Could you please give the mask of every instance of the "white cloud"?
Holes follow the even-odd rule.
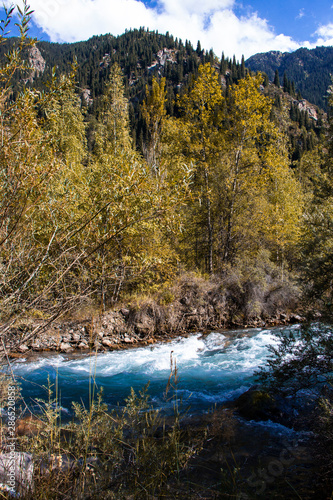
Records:
[[[305,15],[305,9],[303,8],[301,9],[300,10],[298,16],[297,15],[296,19],[302,19]]]
[[[33,18],[37,25],[46,32],[52,41],[67,42],[85,40],[94,35],[109,33],[116,35],[123,33],[125,29],[138,28],[142,26],[157,30],[161,33],[168,31],[176,37],[190,40],[195,47],[199,38],[203,48],[208,49],[212,48],[219,57],[224,50],[225,55],[230,57],[235,54],[239,60],[243,53],[246,58],[255,53],[271,50],[290,51],[294,50],[301,46],[310,46],[308,41],[301,44],[294,41],[291,37],[281,34],[276,34],[266,20],[259,17],[257,13],[251,13],[245,16],[237,16],[234,11],[235,0],[159,0],[156,8],[148,7],[140,0],[29,0],[30,6],[35,11]],[[321,37],[328,36],[324,35],[317,34]]]
[[[333,24],[329,22],[329,24],[321,26],[318,29],[314,34],[318,37],[316,43],[317,46],[329,46],[333,45]]]

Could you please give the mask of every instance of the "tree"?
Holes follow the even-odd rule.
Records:
[[[95,148],[104,153],[112,152],[116,154],[124,150],[132,147],[132,141],[130,137],[129,126],[129,118],[128,101],[125,97],[125,90],[123,80],[123,75],[119,65],[116,62],[111,68],[110,75],[103,94],[99,110],[99,117],[100,131],[96,130]]]
[[[147,278],[155,268],[155,281],[171,272],[169,247],[159,236],[167,229],[171,232],[178,226],[179,218],[176,212],[176,207],[181,204],[187,190],[188,178],[186,171],[181,167],[177,172],[165,168],[160,154],[156,145],[160,140],[161,117],[165,115],[164,105],[160,106],[156,96],[148,98],[144,113],[151,124],[155,142],[155,157],[159,167],[152,171],[141,156],[135,151],[129,138],[129,127],[127,114],[128,102],[124,95],[124,88],[118,83],[122,78],[118,67],[111,74],[95,131],[95,143],[86,174],[89,188],[86,199],[86,205],[91,216],[85,244],[88,253],[91,257],[90,269],[100,293],[103,309],[108,301],[116,301],[123,286],[144,283],[148,286],[152,283]],[[165,97],[163,82],[160,87],[155,81],[154,90],[159,95],[160,90]]]
[[[160,153],[160,138],[164,120],[166,115],[166,106],[167,96],[165,86],[166,79],[162,77],[159,84],[154,76],[153,78],[151,90],[150,92],[147,84],[146,89],[146,97],[141,107],[142,115],[146,123],[148,131],[148,142],[147,161],[151,168],[156,171],[159,167]]]
[[[211,188],[211,179],[223,142],[220,129],[221,125],[223,97],[217,71],[208,63],[199,67],[198,76],[193,82],[188,91],[180,101],[180,105],[183,111],[184,128],[187,156],[194,163],[196,171],[195,177],[197,206],[200,212],[201,199],[204,199],[205,211],[204,215],[207,234],[206,253],[206,268],[209,274],[213,274],[213,234]]]
[[[29,71],[29,65],[24,62],[23,56],[34,43],[27,36],[28,26],[31,13],[27,4],[23,1],[23,8],[19,10],[20,24],[20,39],[0,68],[0,78],[2,82],[0,102],[1,119],[0,123],[1,135],[0,164],[0,228],[1,282],[0,286],[1,320],[5,322],[1,334],[1,339],[5,341],[8,333],[18,319],[41,308],[47,323],[72,305],[74,299],[80,298],[79,292],[62,288],[64,276],[78,264],[78,254],[74,256],[66,234],[62,232],[67,223],[60,220],[64,212],[59,208],[59,204],[63,206],[64,199],[55,188],[66,169],[68,174],[79,156],[82,147],[78,144],[73,145],[63,133],[62,127],[67,126],[67,121],[63,120],[62,111],[68,118],[76,113],[69,112],[70,102],[65,96],[69,91],[67,80],[52,84],[49,92],[43,93],[24,88],[13,101],[11,93],[11,82],[15,73]],[[18,344],[45,326],[45,322],[31,332],[28,328],[14,341]],[[13,12],[11,8],[3,25],[7,26]],[[4,40],[3,32],[0,41]],[[57,294],[60,288],[63,293]]]
[[[230,89],[229,110],[228,108],[229,126],[223,163],[226,167],[223,181],[224,185],[219,190],[223,194],[220,203],[220,211],[221,256],[222,262],[232,262],[236,254],[243,250],[255,252],[258,248],[258,243],[268,245],[272,249],[273,238],[271,228],[276,227],[274,249],[277,256],[285,241],[289,242],[297,235],[301,210],[301,196],[297,195],[298,187],[288,166],[288,154],[285,140],[270,120],[272,102],[261,93],[260,88],[262,81],[261,74],[254,77],[248,76]],[[274,222],[278,216],[281,226],[276,226]],[[284,215],[277,216],[281,209]]]
[[[176,267],[170,248],[163,239],[155,236],[160,233],[174,234],[180,224],[180,207],[184,202],[188,184],[188,170],[182,167],[169,172],[163,167],[159,175],[154,177],[144,161],[133,148],[128,125],[128,102],[125,97],[121,71],[117,66],[113,68],[99,111],[99,118],[91,128],[92,146],[88,154],[83,111],[75,87],[74,72],[67,77],[53,75],[45,93],[24,89],[13,101],[10,88],[11,76],[18,70],[30,69],[22,60],[23,50],[31,44],[26,35],[29,10],[26,4],[22,16],[22,35],[18,48],[8,55],[7,61],[0,69],[1,88],[0,153],[0,287],[1,319],[7,323],[2,332],[2,340],[23,314],[38,313],[47,319],[32,333],[28,327],[16,341],[19,344],[89,295],[101,298],[103,306],[109,301],[116,300],[123,285],[129,283],[151,285],[152,269],[157,271],[154,279],[164,280]]]
[[[325,313],[331,316],[331,311],[333,296],[333,235],[332,231],[333,223],[333,185],[332,181],[333,163],[333,127],[331,119],[325,143],[310,152],[303,155],[299,167],[299,173],[306,190],[306,204],[303,224],[301,266],[307,294],[311,304],[315,300],[318,305],[322,307]],[[333,85],[328,88],[328,103],[333,106]]]

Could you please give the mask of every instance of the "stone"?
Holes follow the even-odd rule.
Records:
[[[125,336],[123,340],[125,343],[134,343],[134,339],[127,336]]]
[[[111,340],[106,338],[105,337],[102,341],[102,345],[110,348],[111,346],[112,348],[113,344]]]
[[[252,387],[236,399],[233,403],[234,407],[241,417],[245,418],[247,420],[267,420],[271,419],[274,420],[278,413],[278,410],[275,398],[265,391],[254,387]]]
[[[120,309],[120,312],[125,318],[129,316],[130,312],[130,310],[125,308],[121,308],[123,309]]]
[[[81,335],[78,333],[73,333],[72,338],[74,342],[79,342],[81,338]]]
[[[148,316],[142,315],[139,321],[135,322],[135,333],[137,333],[140,337],[149,335],[153,334],[155,325],[154,320]]]
[[[79,343],[78,346],[79,349],[87,349],[89,347],[87,342],[83,341]]]
[[[61,342],[59,348],[61,352],[66,352],[64,353],[70,352],[74,349],[73,348],[70,344],[65,342]]]
[[[295,323],[301,323],[303,321],[305,321],[303,320],[305,319],[300,316],[296,314],[292,314],[289,319],[290,322]]]
[[[24,353],[28,351],[29,351],[29,347],[25,344],[21,344],[18,348],[18,350],[20,353]]]

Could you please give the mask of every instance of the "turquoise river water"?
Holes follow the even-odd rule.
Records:
[[[207,411],[216,405],[235,398],[248,389],[255,382],[254,375],[255,371],[264,364],[269,354],[269,346],[278,344],[277,334],[284,330],[280,328],[229,331],[223,333],[213,332],[207,335],[194,334],[165,343],[119,351],[114,351],[90,356],[80,355],[70,358],[64,355],[41,356],[31,361],[20,359],[14,363],[14,372],[21,384],[26,402],[32,407],[37,406],[36,399],[47,399],[46,387],[49,379],[51,384],[57,385],[64,417],[72,415],[72,401],[83,401],[87,406],[89,399],[89,387],[95,379],[95,392],[103,386],[103,398],[110,408],[123,404],[132,387],[137,391],[141,389],[149,382],[149,393],[153,406],[167,410],[174,404],[165,397],[165,391],[170,372],[170,359],[177,363],[178,377],[177,393],[192,414]],[[298,328],[292,325],[288,330]]]

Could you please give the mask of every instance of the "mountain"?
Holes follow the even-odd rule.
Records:
[[[290,137],[292,161],[297,160],[306,149],[311,149],[316,137],[321,134],[324,118],[321,111],[313,107],[310,102],[320,103],[322,109],[327,103],[314,97],[309,84],[313,81],[324,86],[320,95],[324,96],[330,80],[327,72],[327,84],[322,84],[323,79],[310,72],[310,58],[318,62],[312,64],[313,69],[318,66],[319,56],[314,57],[314,52],[301,49],[298,53],[297,65],[307,77],[296,79],[295,63],[286,63],[295,54],[285,54],[274,52],[254,56],[246,63],[243,57],[241,62],[224,57],[220,59],[215,56],[212,50],[208,52],[201,49],[200,42],[195,49],[189,41],[174,38],[168,32],[164,35],[142,28],[128,31],[116,37],[110,34],[93,37],[86,41],[69,44],[39,42],[26,54],[31,70],[27,75],[19,72],[14,76],[13,98],[23,85],[29,85],[39,90],[45,89],[45,82],[52,80],[53,68],[57,75],[70,72],[74,60],[77,65],[77,92],[81,94],[82,103],[86,108],[86,119],[92,123],[99,112],[99,103],[113,63],[118,63],[123,70],[126,95],[129,100],[129,111],[132,136],[139,150],[143,148],[147,132],[140,106],[145,96],[147,86],[151,85],[153,76],[166,78],[167,100],[167,113],[171,116],[178,116],[177,98],[197,75],[200,64],[210,62],[219,71],[221,83],[227,94],[229,85],[236,82],[248,72],[247,66],[253,70],[265,72],[264,91],[273,99],[276,119]],[[281,73],[287,68],[290,80],[284,79],[289,84],[280,89],[268,81],[268,76],[272,81],[277,67]],[[0,45],[0,59],[4,57],[16,40],[11,38]],[[297,96],[291,79],[295,80],[297,86],[309,103]],[[307,55],[306,64],[301,57],[303,51]]]
[[[307,100],[323,109],[327,110],[327,101],[326,97],[328,88],[331,83],[331,75],[333,72],[333,47],[318,47],[314,49],[301,48],[292,53],[272,51],[265,53],[259,53],[247,59],[245,63],[247,67],[253,71],[261,71],[266,73],[272,82],[275,75],[275,71],[278,70],[281,83],[285,72],[288,79],[294,82],[296,88],[302,95]]]
[[[95,36],[86,41],[69,44],[64,44],[45,42],[37,42],[35,50],[26,55],[34,69],[28,76],[20,74],[15,75],[14,88],[14,94],[18,91],[22,83],[31,85],[39,90],[45,89],[45,82],[50,81],[52,77],[52,71],[54,67],[57,74],[68,73],[74,60],[77,60],[77,83],[90,114],[94,114],[98,108],[99,97],[103,94],[112,64],[117,62],[123,70],[127,96],[130,100],[130,114],[132,131],[134,136],[143,128],[137,123],[140,119],[139,104],[144,99],[146,86],[152,83],[152,76],[161,77],[166,77],[166,84],[168,100],[167,105],[167,112],[171,115],[178,112],[175,108],[175,96],[181,93],[190,80],[192,75],[196,76],[200,64],[210,62],[223,71],[229,70],[225,78],[226,83],[232,83],[245,74],[244,59],[242,65],[233,60],[223,59],[223,66],[214,54],[212,50],[208,52],[201,49],[199,43],[196,50],[187,39],[185,42],[172,36],[168,32],[164,35],[143,28],[128,31],[116,37],[110,34],[99,36]],[[11,37],[0,46],[0,58],[2,59],[16,41]]]

